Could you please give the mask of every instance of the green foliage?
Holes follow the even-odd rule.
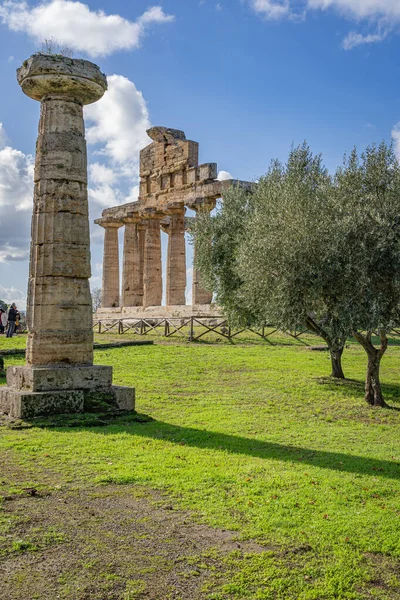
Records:
[[[215,217],[204,216],[198,220],[195,232],[198,241],[197,264],[208,286],[216,290],[218,302],[234,321],[272,324],[283,330],[294,329],[303,322],[326,341],[331,351],[332,363],[339,362],[346,338],[353,334],[367,351],[369,358],[366,399],[373,404],[383,404],[379,389],[379,362],[386,348],[386,332],[400,321],[399,307],[400,287],[400,167],[392,148],[383,143],[379,147],[371,146],[359,158],[355,149],[332,178],[323,166],[321,156],[314,156],[306,144],[292,149],[285,165],[275,160],[249,197],[241,188],[231,189]],[[381,331],[381,347],[376,351],[369,336],[376,330]]]
[[[388,329],[399,322],[400,274],[400,167],[392,148],[383,143],[379,147],[371,146],[359,158],[354,150],[344,164],[336,173],[334,190],[338,216],[335,223],[335,234],[338,241],[334,259],[340,262],[341,284],[337,292],[340,299],[339,309],[343,317],[347,317],[351,330],[365,330]]]

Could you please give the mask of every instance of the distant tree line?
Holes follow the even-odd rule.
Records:
[[[355,338],[368,355],[364,398],[370,405],[386,407],[380,384],[380,363],[388,345],[387,333],[392,327],[400,324],[399,306],[400,294],[400,166],[390,145],[370,146],[360,157],[354,149],[333,176],[325,168],[320,155],[314,155],[306,143],[292,149],[285,164],[275,159],[250,194],[236,186],[227,192],[215,215],[199,214],[194,229],[197,247],[196,267],[200,270],[203,285],[216,293],[216,300],[232,323],[253,326],[271,324],[283,330],[292,330],[303,324],[326,342],[330,352],[333,377],[344,378],[341,360],[347,338]]]

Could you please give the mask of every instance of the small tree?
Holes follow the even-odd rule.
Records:
[[[267,174],[260,180],[251,197],[239,188],[232,189],[225,197],[219,213],[215,217],[203,216],[197,222],[195,232],[198,244],[197,265],[207,286],[216,291],[217,301],[233,321],[249,324],[272,324],[284,330],[293,329],[304,323],[327,343],[330,351],[333,377],[344,377],[341,359],[348,330],[339,319],[334,306],[334,281],[340,275],[331,261],[332,243],[330,223],[334,211],[331,178],[324,167],[320,156],[313,156],[306,144],[292,150],[286,165],[273,161]]]
[[[400,278],[400,167],[392,148],[383,143],[379,147],[369,146],[359,160],[355,149],[337,173],[335,179],[335,193],[341,208],[336,223],[338,245],[335,260],[341,263],[342,278],[337,292],[339,309],[343,318],[349,323],[354,336],[367,353],[368,361],[365,390],[365,399],[369,405],[386,407],[380,384],[380,363],[388,345],[387,334],[391,327],[399,324]],[[379,347],[375,347],[373,341],[374,331],[380,340]]]
[[[92,308],[94,314],[101,306],[101,302],[102,292],[101,288],[95,288],[91,291],[92,301]]]

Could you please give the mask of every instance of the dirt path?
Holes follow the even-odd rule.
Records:
[[[251,543],[237,543],[232,532],[222,531],[194,523],[189,514],[175,509],[165,494],[133,486],[108,485],[82,490],[70,490],[48,494],[28,487],[23,496],[11,495],[4,498],[0,515],[6,531],[0,538],[0,575],[2,600],[55,600],[59,598],[71,600],[131,600],[136,599],[169,600],[194,600],[206,598],[221,583],[230,579],[224,560],[233,550],[240,557],[247,553],[262,552],[263,548]]]

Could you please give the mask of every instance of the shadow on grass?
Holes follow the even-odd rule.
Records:
[[[332,377],[320,377],[315,381],[319,384],[324,386],[327,390],[341,394],[344,397],[358,397],[363,398],[365,394],[365,385],[364,381],[349,379],[336,379]],[[386,401],[398,403],[400,402],[400,384],[386,384],[382,383],[382,391]],[[400,411],[400,407],[390,406],[388,410]]]
[[[67,416],[32,422],[27,426],[34,427],[54,427],[60,431],[65,427],[79,427],[80,431],[90,429],[94,433],[105,435],[114,435],[120,433],[128,434],[144,438],[165,441],[176,445],[249,456],[264,459],[303,464],[336,471],[355,474],[361,476],[376,476],[392,479],[400,479],[400,462],[376,459],[336,452],[321,450],[314,450],[307,448],[254,439],[222,433],[180,426],[155,420],[144,414],[135,413],[107,419],[96,422],[91,419],[92,415]]]

